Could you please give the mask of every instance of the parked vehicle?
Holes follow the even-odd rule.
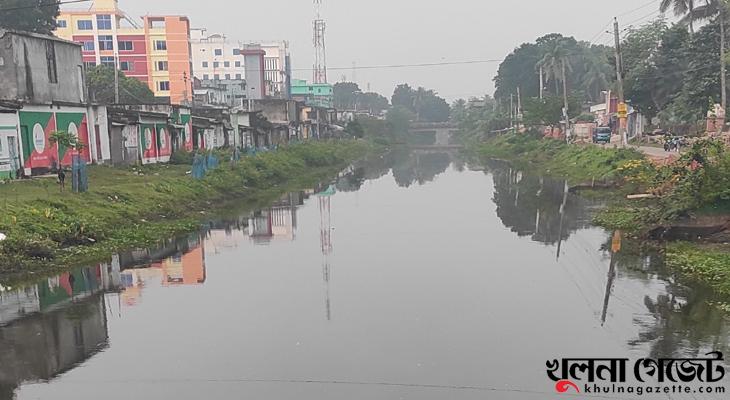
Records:
[[[612,134],[612,131],[610,127],[597,127],[593,134],[593,143],[599,143],[603,144],[610,143]]]

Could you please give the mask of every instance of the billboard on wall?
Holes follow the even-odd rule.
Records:
[[[56,120],[57,130],[64,131],[77,137],[84,145],[80,153],[84,160],[90,161],[90,149],[88,129],[87,118],[85,113],[56,113]],[[62,165],[67,166],[71,165],[74,150],[58,145],[58,152]]]
[[[142,161],[147,163],[152,162],[156,162],[157,154],[157,134],[155,125],[151,124],[141,124],[139,136],[140,140],[140,149],[142,156]]]
[[[182,140],[183,146],[182,146],[185,150],[190,151],[194,150],[193,134],[194,130],[192,124],[192,119],[190,114],[180,114],[180,124],[184,126],[183,136]]]
[[[172,138],[168,126],[164,124],[155,124],[156,135],[157,155],[160,160],[158,161],[168,161],[170,156],[172,153]]]
[[[63,131],[71,133],[78,137],[85,145],[80,154],[86,161],[90,161],[88,124],[86,114],[82,112],[75,113],[53,112],[19,111],[19,116],[24,167],[34,169],[49,169],[59,165],[70,166],[73,151],[50,142],[50,137],[54,131]]]

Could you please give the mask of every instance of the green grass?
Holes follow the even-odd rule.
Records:
[[[611,180],[615,178],[617,168],[624,162],[643,158],[642,154],[634,150],[606,148],[590,145],[569,145],[562,141],[551,139],[544,139],[536,135],[528,134],[507,134],[491,138],[485,142],[472,146],[472,152],[483,158],[500,158],[511,162],[517,167],[550,175],[563,177],[574,183],[580,183],[594,180]]]
[[[374,150],[373,146],[363,141],[335,141],[301,144],[282,148],[277,151],[244,158],[234,165],[224,161],[203,180],[194,180],[187,174],[188,166],[158,165],[134,168],[115,168],[96,166],[89,168],[89,192],[81,194],[61,193],[54,179],[44,178],[0,185],[0,231],[8,236],[0,244],[0,274],[3,278],[58,269],[107,256],[113,251],[153,243],[161,238],[196,228],[201,216],[231,206],[232,201],[254,203],[275,197],[296,183],[330,175],[354,160]]]
[[[705,284],[712,288],[715,292],[725,297],[730,298],[730,251],[724,246],[715,246],[699,245],[695,243],[678,242],[668,244],[666,251],[666,262],[668,266],[678,271],[683,275],[689,278]]]

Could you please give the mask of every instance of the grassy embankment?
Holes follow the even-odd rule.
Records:
[[[548,140],[532,135],[508,135],[491,138],[484,142],[472,143],[469,150],[479,158],[496,158],[508,161],[518,168],[566,178],[573,184],[591,183],[595,180],[617,184],[617,189],[605,194],[610,204],[594,218],[597,224],[613,230],[620,230],[639,236],[652,227],[669,224],[698,215],[721,212],[728,209],[730,193],[730,155],[711,143],[698,145],[682,157],[674,166],[655,166],[640,153],[633,150],[606,148],[590,145],[569,145],[556,140]],[[730,247],[722,244],[674,242],[664,245],[667,264],[685,277],[705,283],[722,295],[730,297]],[[625,193],[653,193],[656,197],[644,200],[632,201],[625,200]],[[689,167],[693,159],[701,159],[703,167],[696,169]]]
[[[330,177],[349,163],[376,150],[371,144],[363,141],[342,141],[300,144],[242,159],[234,165],[225,161],[202,180],[195,180],[187,173],[191,168],[186,165],[159,165],[130,168],[115,168],[96,166],[89,168],[89,192],[81,194],[60,193],[54,178],[43,178],[0,185],[0,231],[8,237],[0,243],[0,277],[2,282],[22,279],[29,274],[51,272],[65,267],[102,259],[117,250],[148,245],[175,234],[197,229],[201,216],[228,206],[261,202],[273,198],[290,189]]]

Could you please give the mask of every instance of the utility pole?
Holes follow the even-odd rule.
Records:
[[[115,104],[119,104],[120,102],[119,85],[119,69],[120,67],[118,54],[115,54],[114,59],[115,60],[114,65],[115,63],[114,72],[114,88],[115,100]]]
[[[514,95],[512,94],[510,94],[510,129],[514,131]]]
[[[721,4],[720,15],[719,13],[720,33],[720,47],[721,69],[721,103],[723,110],[726,110],[727,104],[727,91],[726,70],[725,45],[726,41],[725,34],[725,15],[724,4]]]
[[[625,102],[623,81],[622,68],[621,46],[620,43],[619,24],[617,18],[614,18],[615,53],[617,76],[617,80],[619,104],[618,107],[620,124],[619,125],[619,130],[621,137],[622,146],[627,145],[626,128],[626,117],[625,110],[626,106]]]
[[[521,90],[519,86],[517,88],[517,108],[516,112],[517,126],[518,132],[519,130],[521,125],[522,117],[522,113],[521,94]]]

